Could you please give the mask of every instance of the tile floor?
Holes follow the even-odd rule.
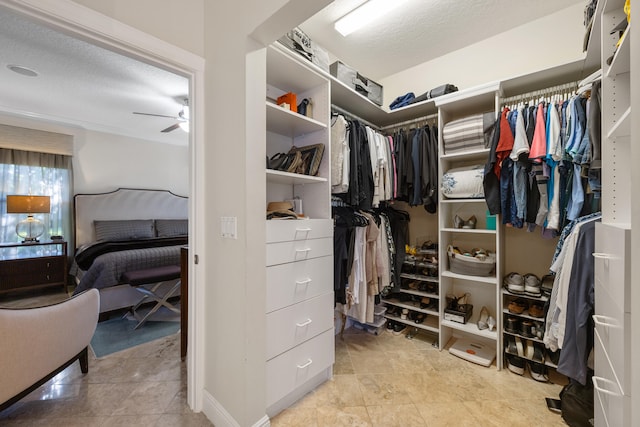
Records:
[[[333,379],[325,383],[271,420],[273,427],[352,426],[408,427],[413,426],[566,426],[559,416],[546,409],[545,397],[557,397],[562,385],[538,382],[518,376],[506,370],[499,371],[470,363],[431,346],[433,337],[422,333],[411,339],[385,331],[377,336],[352,328],[336,338],[336,360]],[[98,359],[91,357],[89,372],[85,377],[81,374],[77,362],[17,404],[0,413],[0,426],[212,426],[204,415],[193,413],[186,404],[186,365],[179,360],[179,333],[175,335]]]

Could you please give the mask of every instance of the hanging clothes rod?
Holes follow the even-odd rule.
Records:
[[[426,122],[432,119],[437,119],[438,115],[439,114],[436,113],[420,117],[389,125],[379,128],[384,131],[387,130],[399,128],[409,125],[421,122]]]
[[[526,100],[538,98],[554,94],[559,94],[565,92],[570,92],[575,93],[578,87],[579,82],[575,81],[563,84],[550,87],[543,89],[525,93],[512,96],[501,99],[501,103],[502,105]]]
[[[368,126],[373,129],[378,130],[380,130],[380,127],[349,112],[333,104],[331,104],[331,111],[342,115],[352,120],[356,120]]]

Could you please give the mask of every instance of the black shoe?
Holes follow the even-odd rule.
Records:
[[[396,325],[394,325],[392,333],[395,335],[400,335],[406,329],[406,325],[402,323],[396,323]]]
[[[505,324],[505,330],[508,332],[516,334],[520,333],[520,321],[518,318],[512,317],[507,317]]]
[[[395,322],[391,320],[388,320],[386,324],[386,328],[389,330],[392,330],[394,326]]]
[[[528,363],[530,373],[532,378],[537,381],[542,382],[548,382],[549,380],[547,373],[547,367],[543,363],[539,363],[530,361]]]
[[[525,369],[525,363],[524,359],[514,355],[508,354],[507,357],[507,366],[509,370],[519,375],[524,375]]]

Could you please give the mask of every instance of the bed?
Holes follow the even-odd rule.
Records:
[[[122,274],[128,271],[171,265],[180,265],[180,251],[188,242],[188,199],[165,190],[121,188],[111,192],[95,194],[78,194],[74,196],[74,217],[75,223],[74,256],[70,273],[75,279],[76,287],[73,294],[92,288],[100,290],[100,314],[136,305],[144,296],[122,280]]]

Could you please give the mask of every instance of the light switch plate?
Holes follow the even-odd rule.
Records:
[[[237,239],[237,217],[221,217],[221,236],[224,238]]]

